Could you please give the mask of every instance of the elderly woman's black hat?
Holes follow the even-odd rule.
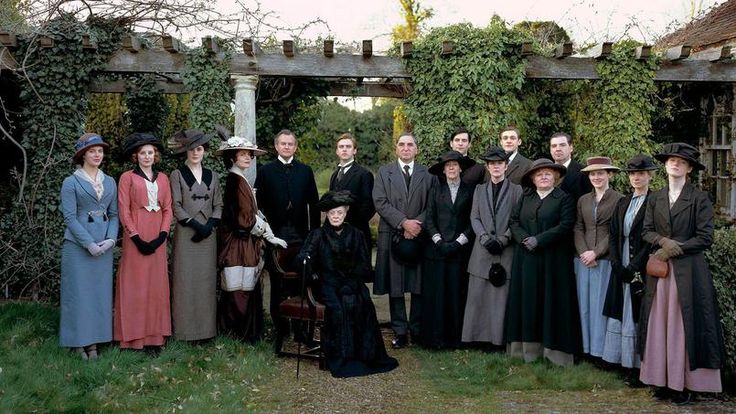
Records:
[[[322,196],[322,197],[316,205],[321,211],[328,211],[335,208],[342,206],[349,206],[354,203],[355,200],[351,193],[347,190],[340,191],[331,191]]]
[[[444,167],[447,162],[452,161],[457,161],[462,171],[474,165],[475,165],[475,161],[463,155],[456,151],[449,151],[438,158],[438,162],[433,165],[428,169],[431,174],[438,175],[443,174]]]
[[[664,144],[662,153],[656,154],[654,157],[658,160],[664,163],[669,157],[677,157],[685,160],[696,170],[704,170],[706,167],[698,161],[701,153],[694,147],[686,143],[677,142],[677,143]]]

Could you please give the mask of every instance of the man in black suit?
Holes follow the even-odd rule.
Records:
[[[554,162],[567,168],[566,174],[558,187],[573,197],[576,203],[579,198],[592,190],[592,186],[586,174],[581,173],[582,165],[571,158],[573,150],[572,139],[569,134],[562,132],[557,132],[550,137],[550,152]]]
[[[469,150],[472,145],[472,140],[473,136],[463,127],[458,127],[450,136],[449,145],[451,149],[458,152],[468,159]],[[461,175],[461,181],[471,186],[473,190],[477,184],[481,184],[487,181],[486,169],[480,164],[473,164],[473,166],[463,171]]]
[[[318,193],[313,172],[311,168],[295,159],[294,155],[297,149],[297,139],[293,132],[285,129],[275,134],[274,145],[278,155],[277,159],[263,166],[258,170],[255,185],[258,207],[263,212],[275,235],[286,241],[288,245],[283,262],[285,271],[300,271],[295,259],[309,231],[319,226],[320,212],[316,205],[318,201]],[[282,295],[281,280],[274,273],[271,277],[270,311],[275,325],[280,334],[288,334],[288,325],[279,319],[278,307],[281,300],[286,297]]]
[[[353,195],[355,202],[350,206],[345,220],[363,233],[366,240],[366,245],[370,252],[372,241],[369,222],[375,213],[375,209],[372,197],[374,178],[370,171],[355,162],[355,156],[357,152],[357,142],[351,134],[345,133],[338,138],[336,145],[336,154],[339,160],[338,167],[330,178],[329,191],[348,190]]]
[[[505,175],[513,184],[521,185],[521,179],[533,162],[519,153],[519,147],[522,142],[520,131],[515,126],[506,126],[501,132],[499,141],[500,145],[508,155],[508,165]]]

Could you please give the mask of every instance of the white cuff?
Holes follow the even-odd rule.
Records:
[[[432,236],[432,241],[436,244],[443,240],[442,239],[441,235],[438,233],[437,233]]]
[[[457,237],[456,241],[461,245],[464,245],[468,243],[469,241],[469,239],[464,235],[466,234],[462,233]]]

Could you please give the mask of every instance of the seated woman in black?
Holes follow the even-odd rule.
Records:
[[[348,191],[326,193],[317,205],[328,216],[323,226],[310,232],[300,253],[300,259],[309,257],[312,271],[316,278],[315,286],[322,303],[326,306],[325,323],[321,336],[328,367],[334,377],[350,377],[390,371],[398,366],[398,362],[387,355],[377,320],[375,309],[368,290],[363,281],[370,273],[370,254],[361,231],[344,222],[349,205],[354,200]]]

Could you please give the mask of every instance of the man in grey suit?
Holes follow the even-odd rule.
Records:
[[[518,129],[513,126],[507,126],[501,131],[500,138],[500,145],[508,155],[508,166],[506,172],[506,177],[514,184],[520,185],[521,179],[529,167],[533,162],[519,153],[519,147],[522,142],[521,135]]]
[[[374,294],[380,295],[388,293],[389,298],[391,322],[395,335],[392,345],[395,349],[407,346],[409,330],[413,337],[418,337],[420,314],[421,273],[420,266],[423,224],[428,194],[433,180],[426,166],[414,162],[418,149],[416,137],[408,132],[400,136],[396,145],[398,160],[380,167],[376,177],[372,193],[376,210],[380,217],[375,274]],[[392,251],[392,237],[399,239],[403,238],[409,240],[409,245],[415,242],[414,251],[417,257],[411,258],[397,256],[398,252]],[[404,293],[411,292],[411,306],[408,321],[406,310]]]

